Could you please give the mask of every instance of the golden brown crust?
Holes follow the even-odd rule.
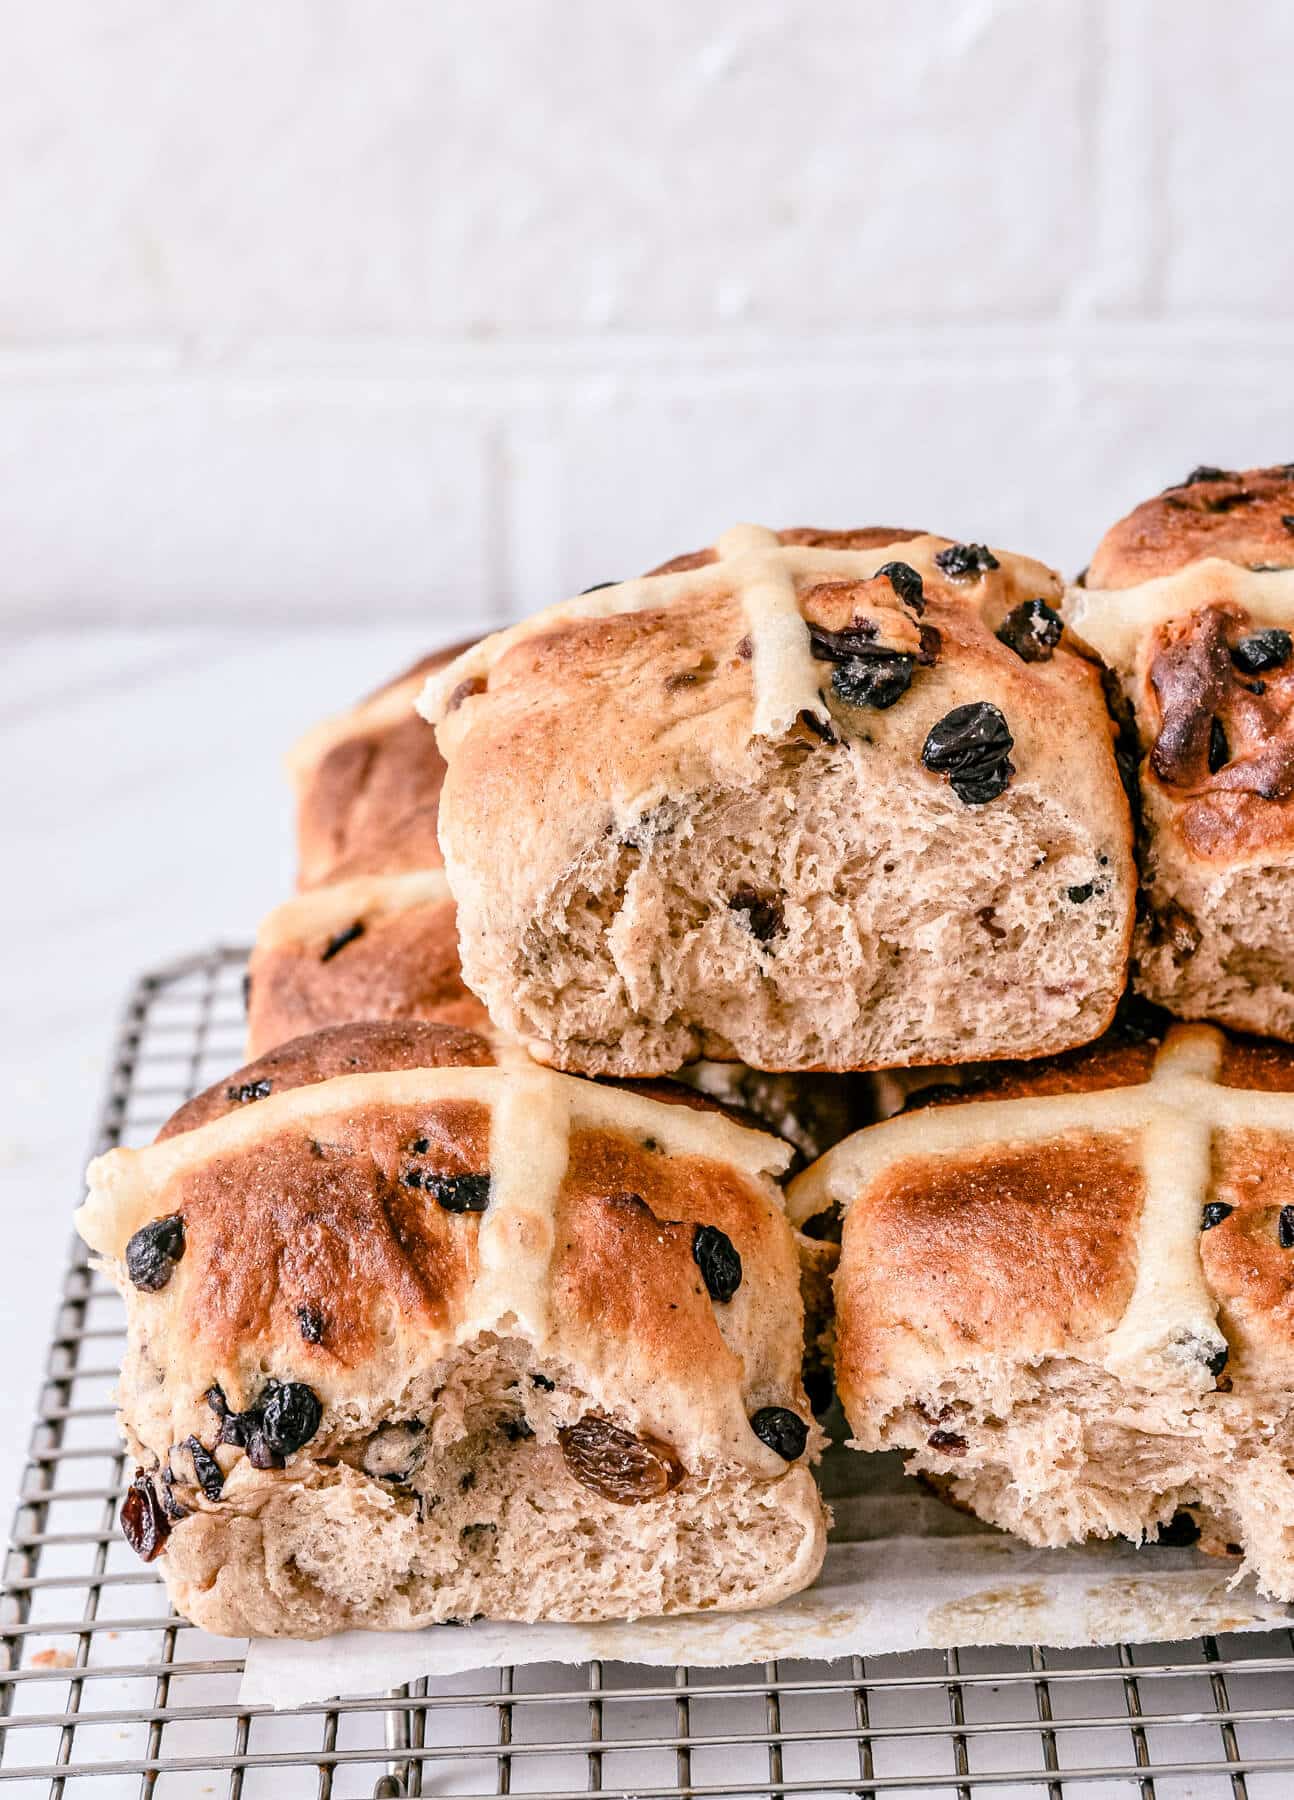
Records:
[[[829,549],[852,550],[870,549],[897,542],[912,541],[927,534],[921,530],[883,526],[837,529],[810,527],[785,528],[778,532],[779,539],[787,545],[804,545]]]
[[[1134,1232],[1145,1184],[1130,1141],[1117,1136],[1070,1130],[1043,1146],[1003,1147],[953,1158],[904,1160],[870,1185],[864,1203],[852,1207],[846,1217],[837,1282],[837,1382],[847,1402],[886,1382],[919,1345],[923,1354],[952,1364],[1009,1343],[1020,1355],[1043,1355],[1097,1335],[1117,1322],[1128,1302],[1135,1277]]]
[[[1175,1023],[1169,1015],[1129,998],[1109,1031],[1091,1045],[1033,1061],[969,1065],[946,1072],[932,1071],[929,1087],[915,1087],[905,1100],[904,1112],[926,1107],[1097,1091],[1136,1085],[1149,1081],[1166,1036]],[[1220,1086],[1270,1092],[1294,1092],[1294,1046],[1245,1034],[1217,1031],[1220,1058],[1215,1078]]]
[[[995,1072],[985,1092],[997,1099],[1091,1091],[1119,1087],[1148,1079],[1158,1045],[1150,1039],[1139,1042],[1120,1041],[1116,1034],[1107,1034],[1095,1044],[1039,1060],[1037,1064],[1012,1063],[1002,1068],[1000,1080]]]
[[[1151,747],[1143,779],[1157,785],[1170,809],[1171,824],[1191,857],[1231,862],[1238,856],[1289,848],[1294,842],[1294,665],[1288,664],[1252,676],[1236,666],[1232,653],[1253,625],[1244,608],[1232,603],[1204,607],[1158,626],[1145,647],[1146,685],[1142,706],[1143,729]]]
[[[886,1117],[930,1107],[1103,1090],[1138,1084],[1150,1078],[1165,1035],[1175,1022],[1165,1011],[1140,1000],[1130,991],[1125,994],[1108,1029],[1093,1042],[1065,1052],[1029,1060],[1010,1059],[954,1065],[946,1069],[913,1070],[873,1083],[874,1117]]]
[[[1173,1026],[1130,1043],[1108,1040],[1027,1071],[974,1070],[960,1099],[944,1091],[928,1125],[902,1117],[864,1130],[823,1158],[789,1188],[792,1217],[804,1217],[831,1200],[847,1209],[837,1284],[838,1383],[856,1422],[969,1368],[982,1374],[994,1357],[1027,1361],[1048,1355],[1075,1356],[1169,1382],[1175,1366],[1196,1378],[1173,1346],[1201,1343],[1212,1376],[1223,1367],[1252,1393],[1294,1363],[1294,1180],[1289,1153],[1294,1121],[1265,1099],[1294,1093],[1294,1050],[1204,1026]]]
[[[682,1081],[671,1078],[598,1077],[600,1084],[624,1089],[665,1103],[685,1106],[694,1110],[715,1112],[746,1129],[765,1131],[780,1137],[786,1136],[773,1123],[747,1108],[716,1096]]]
[[[610,617],[563,622],[551,630],[529,636],[514,646],[496,666],[489,681],[489,699],[508,694],[508,724],[516,723],[508,747],[524,761],[513,766],[511,783],[515,797],[517,781],[557,752],[561,715],[526,705],[528,694],[586,688],[589,711],[583,728],[595,731],[603,721],[625,728],[635,708],[657,703],[657,690],[668,696],[666,730],[691,717],[723,711],[744,701],[749,685],[748,649],[743,653],[746,625],[736,601],[721,601],[688,619],[669,608],[638,611]],[[537,724],[545,735],[528,745],[526,730]],[[625,671],[620,682],[607,681],[608,668]]]
[[[298,814],[300,889],[307,890],[360,873],[396,873],[440,865],[437,829],[439,796],[444,777],[444,764],[420,722],[413,716],[387,728],[346,738],[327,751],[302,789]]]
[[[557,1237],[560,1248],[553,1266],[554,1301],[561,1314],[616,1354],[625,1342],[668,1382],[685,1383],[699,1368],[724,1381],[740,1381],[740,1364],[720,1330],[718,1310],[708,1294],[693,1253],[694,1226],[706,1223],[727,1233],[754,1279],[798,1287],[798,1268],[782,1219],[768,1202],[756,1203],[748,1182],[718,1160],[701,1157],[668,1157],[623,1134],[578,1129],[571,1136],[569,1164],[559,1203]]]
[[[246,1405],[261,1367],[309,1383],[322,1397],[336,1392],[344,1370],[360,1374],[384,1358],[395,1318],[404,1338],[444,1339],[463,1315],[478,1268],[479,1212],[447,1212],[432,1196],[430,1177],[490,1173],[490,1112],[487,1106],[458,1099],[408,1107],[370,1107],[358,1118],[337,1116],[316,1137],[293,1128],[262,1139],[253,1158],[241,1151],[208,1160],[170,1184],[163,1205],[184,1219],[185,1253],[164,1295],[149,1296],[150,1317],[163,1310],[184,1327],[176,1338],[152,1335],[156,1355],[170,1342],[177,1361],[171,1379],[219,1383],[233,1404]],[[739,1246],[750,1283],[777,1282],[794,1290],[798,1276],[784,1223],[770,1202],[757,1200],[748,1181],[714,1158],[668,1156],[656,1145],[616,1131],[584,1130],[572,1133],[569,1165],[558,1199],[550,1300],[569,1333],[585,1339],[609,1369],[631,1352],[666,1383],[687,1385],[704,1369],[706,1380],[742,1381],[740,1361],[727,1349],[692,1251],[695,1222],[717,1225]],[[304,1308],[318,1324],[315,1342],[302,1335]]]
[[[776,533],[783,544],[795,544],[837,549],[865,549],[913,539],[925,535],[920,531],[882,526],[839,530],[808,527],[783,528]],[[688,571],[713,563],[719,554],[712,546],[697,551],[681,554],[647,572],[653,575]]]
[[[1294,1046],[1235,1033],[1227,1033],[1225,1039],[1217,1081],[1223,1086],[1271,1092],[1294,1092]]]
[[[905,1113],[925,1107],[1096,1091],[1138,1085],[1149,1080],[1166,1034],[1175,1024],[1170,1015],[1132,1002],[1125,1007],[1108,1032],[1089,1046],[1032,1061],[975,1064],[944,1071],[931,1071],[929,1086],[914,1086],[901,1108]],[[1216,1081],[1222,1086],[1273,1092],[1294,1092],[1294,1046],[1235,1032],[1217,1032],[1221,1049]]]
[[[377,907],[359,909],[339,933],[330,923],[299,938],[277,938],[255,948],[249,965],[248,1052],[253,1055],[284,1040],[326,1027],[360,1019],[421,1020],[489,1031],[488,1014],[462,980],[453,902],[447,899],[386,912]],[[332,947],[358,927],[358,932],[334,951]]]
[[[720,1117],[532,1069],[482,1067],[448,1054],[439,1067],[407,1066],[393,1073],[334,1074],[297,1093],[281,1091],[140,1152],[115,1151],[94,1166],[79,1226],[111,1266],[127,1297],[132,1341],[121,1397],[129,1429],[153,1457],[213,1426],[207,1392],[216,1383],[234,1410],[254,1405],[268,1380],[307,1382],[326,1417],[309,1455],[327,1457],[330,1435],[399,1402],[409,1381],[430,1379],[440,1359],[491,1331],[529,1339],[536,1355],[576,1365],[584,1394],[656,1435],[776,1476],[783,1465],[750,1429],[750,1414],[766,1402],[807,1411],[799,1378],[802,1332],[795,1244],[768,1171],[786,1166],[785,1149]],[[133,1283],[125,1262],[132,1233],[173,1216],[182,1224],[181,1248],[160,1283]],[[693,1224],[710,1224],[728,1235],[742,1262],[736,1290],[713,1298],[695,1251]],[[456,1033],[404,1026],[411,1038],[438,1037],[448,1051]]]
[[[442,866],[437,833],[439,799],[445,768],[431,732],[413,710],[413,701],[425,676],[446,665],[467,646],[460,643],[424,657],[355,706],[316,754],[309,753],[297,769],[299,888],[307,890],[362,874],[394,874]],[[408,707],[391,706],[404,693]]]
[[[713,563],[718,559],[718,553],[712,546],[697,551],[680,554],[651,569],[648,573],[654,575],[684,572],[697,569]]]
[[[1294,567],[1294,527],[1285,521],[1294,518],[1294,464],[1239,472],[1207,471],[1204,479],[1189,479],[1142,503],[1105,533],[1084,578],[1087,588],[1126,588],[1171,573],[1202,557],[1217,557],[1247,566]]]
[[[1242,1365],[1261,1361],[1269,1370],[1282,1365],[1287,1379],[1294,1371],[1294,1250],[1281,1245],[1280,1210],[1294,1203],[1294,1170],[1290,1162],[1290,1138],[1282,1132],[1237,1129],[1217,1133],[1213,1153],[1213,1199],[1233,1210],[1201,1236],[1201,1257],[1210,1287],[1217,1298],[1234,1359]]]
[[[1011,1061],[970,1065],[947,1072],[932,1071],[929,1085],[912,1087],[901,1108],[905,1113],[927,1107],[1102,1090],[1130,1085],[1149,1079],[1160,1039],[1127,1040],[1113,1028],[1094,1044],[1031,1062]]]
[[[488,1169],[489,1109],[471,1102],[450,1101],[415,1109],[370,1109],[361,1122],[339,1119],[323,1141],[292,1129],[265,1138],[252,1161],[242,1151],[215,1157],[174,1181],[166,1205],[183,1218],[186,1243],[171,1304],[183,1309],[187,1358],[235,1397],[236,1376],[265,1359],[307,1382],[335,1363],[354,1370],[373,1355],[394,1311],[409,1329],[440,1332],[475,1274],[477,1219],[448,1213],[403,1179],[411,1168],[450,1176]],[[311,1338],[302,1333],[303,1308],[314,1322]],[[415,1156],[414,1143],[430,1146]]]
[[[182,1105],[158,1132],[156,1142],[190,1131],[266,1097],[347,1074],[417,1068],[485,1067],[492,1064],[495,1056],[487,1040],[474,1031],[442,1022],[372,1020],[338,1024],[293,1038],[256,1058]]]

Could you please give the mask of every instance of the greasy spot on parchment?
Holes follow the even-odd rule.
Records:
[[[734,1631],[731,1642],[735,1663],[758,1663],[796,1655],[796,1644],[802,1644],[807,1629],[821,1636],[839,1637],[859,1629],[870,1608],[863,1601],[853,1607],[824,1611],[810,1604],[797,1606],[795,1599],[779,1602],[776,1617],[764,1619],[741,1626]]]
[[[1135,1638],[1145,1641],[1190,1639],[1200,1635],[1239,1630],[1267,1617],[1269,1610],[1256,1597],[1230,1590],[1231,1568],[1222,1573],[1178,1569],[1161,1575],[1131,1577],[1088,1588],[1085,1596],[1084,1615],[1086,1635],[1095,1643],[1114,1643]]]
[[[993,1624],[999,1641],[1009,1641],[1004,1634],[1016,1632],[1018,1619],[1047,1608],[1054,1598],[1044,1583],[1028,1582],[981,1590],[971,1595],[932,1608],[927,1615],[926,1627],[933,1645],[941,1646],[983,1641],[981,1628],[987,1623]]]

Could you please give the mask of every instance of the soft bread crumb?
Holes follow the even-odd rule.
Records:
[[[528,1345],[506,1340],[468,1347],[415,1392],[356,1416],[354,1435],[325,1461],[294,1463],[290,1479],[259,1477],[244,1461],[217,1505],[204,1504],[174,1528],[167,1546],[168,1577],[178,1609],[203,1628],[217,1633],[317,1637],[348,1628],[404,1629],[483,1616],[497,1619],[582,1621],[764,1605],[806,1586],[818,1571],[825,1544],[825,1517],[811,1474],[802,1462],[774,1481],[755,1480],[745,1468],[701,1458],[671,1492],[633,1504],[613,1502],[573,1477],[557,1432],[586,1413],[590,1403],[557,1368],[532,1369]]]
[[[1210,1020],[1267,1036],[1294,1040],[1294,940],[1288,926],[1294,911],[1294,866],[1239,864],[1230,867],[1199,863],[1174,869],[1170,879],[1149,881],[1150,918],[1138,930],[1135,948],[1137,990],[1182,1018]]]
[[[1294,1601],[1294,1413],[1281,1394],[1246,1407],[1227,1392],[1186,1395],[1141,1390],[1078,1358],[1048,1357],[1034,1364],[989,1358],[977,1369],[962,1368],[897,1410],[853,1417],[858,1449],[905,1449],[909,1472],[932,1475],[951,1499],[1032,1544],[1053,1548],[1101,1536],[1151,1540],[1181,1511],[1194,1515],[1206,1549],[1238,1549],[1264,1595]]]
[[[1089,1040],[1107,1024],[1124,983],[1127,899],[1115,874],[1121,853],[1060,803],[1017,782],[988,806],[968,806],[921,771],[888,767],[884,787],[868,787],[868,762],[849,744],[811,750],[794,743],[752,751],[750,784],[702,790],[688,806],[668,801],[593,849],[543,898],[519,939],[479,933],[463,942],[466,976],[510,1031],[559,1046],[562,1066],[595,1073],[663,1074],[698,1056],[733,1058],[768,1070],[849,1069],[1051,1052]]]

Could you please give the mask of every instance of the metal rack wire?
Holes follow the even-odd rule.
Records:
[[[121,1541],[115,1518],[126,1473],[110,1397],[124,1336],[120,1301],[76,1245],[65,1279],[0,1596],[0,1781],[27,1795],[288,1797],[532,1794],[558,1800],[594,1792],[643,1796],[903,1795],[912,1800],[1071,1800],[1080,1793],[1144,1800],[1287,1800],[1294,1791],[1294,1634],[1283,1632],[1103,1651],[983,1650],[670,1672],[609,1664],[518,1668],[415,1683],[386,1697],[346,1699],[277,1714],[237,1705],[242,1644],[207,1636],[170,1612],[161,1583]],[[241,1061],[243,950],[217,949],[144,976],[129,997],[95,1146],[146,1141],[179,1102]]]

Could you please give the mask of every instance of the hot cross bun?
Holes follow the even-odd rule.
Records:
[[[126,1297],[129,1344],[119,1390],[121,1424],[136,1471],[122,1514],[131,1544],[159,1562],[178,1610],[214,1633],[313,1636],[350,1628],[403,1628],[474,1617],[578,1620],[765,1605],[810,1583],[822,1561],[826,1518],[808,1465],[820,1447],[799,1376],[804,1333],[796,1246],[776,1182],[790,1149],[688,1096],[688,1103],[497,1061],[491,1044],[467,1029],[375,1021],[305,1037],[238,1071],[181,1111],[150,1148],[112,1151],[93,1163],[78,1227]]]
[[[1125,712],[1127,747],[1139,773],[1144,899],[1135,945],[1136,983],[1143,994],[1184,1018],[1203,1018],[1266,1035],[1294,1038],[1294,949],[1288,928],[1294,887],[1294,464],[1238,473],[1203,467],[1114,525],[1099,547],[1082,585],[1066,601],[1067,622],[1109,665]]]
[[[845,1070],[1053,1051],[1094,1038],[1108,1022],[1125,982],[1134,888],[1129,808],[1118,775],[1098,667],[1061,631],[1059,577],[1042,565],[979,545],[889,530],[840,533],[743,527],[648,577],[596,590],[483,641],[430,679],[421,703],[448,763],[439,827],[459,919],[465,977],[499,1023],[557,1066],[589,1073],[662,1073],[696,1057],[739,1060],[763,1070]]]
[[[444,765],[431,734],[413,707],[426,676],[448,664],[463,645],[426,656],[352,709],[313,728],[288,756],[297,796],[299,895],[269,913],[261,925],[247,971],[248,1056],[313,1030],[360,1019],[420,1019],[489,1029],[485,1009],[462,981],[452,895],[445,876],[436,828]]]
[[[836,1286],[836,1382],[859,1449],[901,1448],[911,1470],[933,1476],[957,1502],[1038,1545],[1062,1545],[1090,1537],[1200,1534],[1204,1547],[1241,1556],[1267,1594],[1294,1601],[1294,1051],[1204,1026],[1164,1023],[995,1081],[983,1070],[957,1093],[942,1085],[911,1095],[907,1111],[846,1139],[790,1185],[788,1209],[799,1222],[835,1205],[845,1210]]]
[[[358,876],[299,895],[276,908],[262,921],[247,969],[248,1055],[255,1057],[283,1041],[324,1027],[364,1019],[413,1019],[463,1025],[489,1033],[488,1014],[464,983],[460,966],[454,902],[442,867],[396,875]]]
[[[443,861],[437,835],[437,815],[445,768],[432,736],[420,727],[413,705],[426,680],[469,646],[460,644],[427,654],[350,709],[319,723],[295,744],[287,760],[297,799],[298,886],[303,892],[357,875],[393,875],[440,867]]]

